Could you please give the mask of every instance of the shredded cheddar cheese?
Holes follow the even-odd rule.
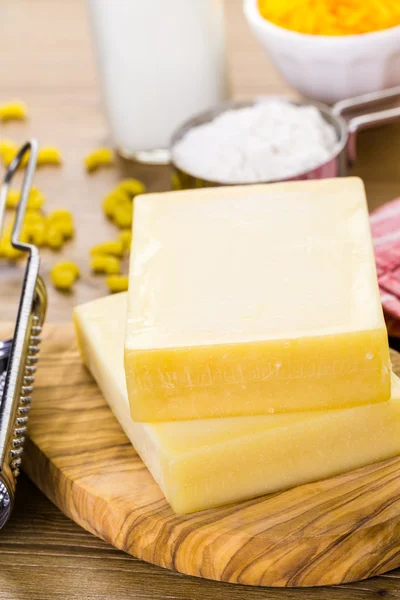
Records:
[[[267,20],[281,27],[298,32],[307,34],[337,36],[367,33],[386,29],[400,25],[400,0],[258,0],[261,15]]]

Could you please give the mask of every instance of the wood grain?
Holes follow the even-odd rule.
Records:
[[[58,144],[63,151],[65,163],[62,169],[43,169],[37,174],[36,183],[47,194],[49,210],[64,205],[73,211],[78,222],[77,239],[67,246],[63,255],[78,260],[84,274],[74,295],[59,295],[50,288],[50,308],[47,321],[69,321],[75,304],[104,295],[104,279],[91,276],[87,267],[86,253],[91,245],[114,234],[114,229],[101,218],[99,200],[124,172],[142,177],[153,191],[167,189],[169,178],[167,169],[142,169],[127,162],[91,177],[85,174],[81,161],[86,151],[107,141],[107,131],[98,90],[84,0],[0,0],[0,103],[16,97],[27,102],[31,117],[26,125],[10,124],[1,128],[0,135],[21,142],[33,134],[44,144]],[[335,588],[292,590],[246,588],[186,577],[131,558],[92,536],[70,521],[23,477],[19,484],[16,510],[9,526],[0,536],[0,600],[124,600],[174,598],[181,600],[247,599],[290,600],[369,600],[380,597],[400,598],[400,571],[364,582]],[[247,98],[260,93],[293,94],[265,56],[242,18],[240,0],[226,0],[230,63],[234,97]],[[363,132],[360,136],[358,161],[353,172],[363,177],[366,183],[370,208],[376,207],[400,194],[400,125]],[[0,289],[1,319],[14,319],[21,281],[21,268],[0,263]],[[48,283],[50,267],[60,256],[48,253],[43,258],[42,273]]]
[[[84,530],[61,513],[26,477],[22,476],[19,482],[19,491],[13,518],[0,536],[0,600],[216,600],[328,600],[370,600],[382,598],[389,600],[400,599],[400,570],[365,581],[333,587],[296,589],[260,588],[227,584],[178,574],[138,560],[118,550]]]
[[[400,471],[400,457],[389,460],[329,479],[268,496],[218,509],[182,516],[173,513],[156,484],[125,436],[86,369],[82,366],[75,343],[73,327],[60,325],[47,327],[31,418],[24,468],[32,480],[62,511],[87,530],[125,552],[151,563],[186,574],[233,583],[262,586],[291,587],[329,585],[360,580],[387,571],[400,565],[400,496],[398,486]],[[394,368],[400,372],[400,354],[393,353]]]

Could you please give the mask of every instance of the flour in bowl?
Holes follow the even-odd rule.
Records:
[[[175,145],[172,152],[173,160],[178,167],[194,176],[221,183],[250,183],[271,181],[293,177],[318,166],[329,160],[338,141],[334,127],[325,121],[318,109],[313,106],[298,106],[285,101],[271,100],[261,102],[249,107],[226,111],[212,121],[189,130]]]

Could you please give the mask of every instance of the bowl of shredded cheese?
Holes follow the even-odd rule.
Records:
[[[244,0],[244,13],[252,30],[287,81],[302,94],[319,101],[331,103],[362,94],[382,90],[400,84],[400,0]]]

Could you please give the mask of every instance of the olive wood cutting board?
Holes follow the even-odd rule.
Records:
[[[392,459],[332,478],[238,504],[184,516],[175,515],[165,500],[159,488],[128,441],[87,370],[81,364],[76,345],[72,325],[47,325],[31,413],[29,434],[23,468],[37,486],[68,516],[89,531],[124,551],[148,562],[186,574],[233,583],[266,586],[312,586],[338,584],[367,578],[400,566],[400,457]],[[400,374],[400,354],[392,353],[394,369]]]

